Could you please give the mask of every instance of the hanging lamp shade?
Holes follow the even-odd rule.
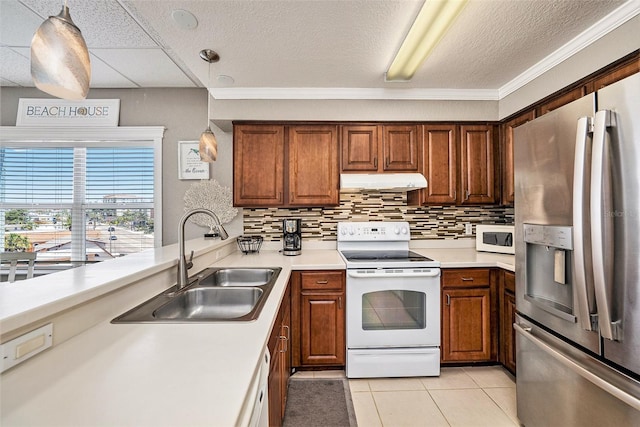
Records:
[[[70,100],[81,100],[86,98],[89,88],[91,74],[90,59],[88,49],[79,29],[73,22],[70,16],[68,7],[64,5],[59,15],[50,17],[42,23],[34,35],[31,45],[31,73],[35,86],[42,91],[59,98]]]
[[[201,161],[206,162],[212,162],[216,161],[217,157],[217,141],[214,134],[209,127],[201,134],[199,141],[199,149],[200,157]]]

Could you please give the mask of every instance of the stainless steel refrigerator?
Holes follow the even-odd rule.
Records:
[[[527,427],[544,426],[640,426],[640,74],[636,74],[551,112],[515,129],[514,158],[515,167],[516,309],[517,410],[520,421]]]

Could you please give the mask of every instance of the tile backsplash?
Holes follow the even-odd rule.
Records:
[[[340,206],[332,208],[243,208],[243,233],[249,235],[262,235],[266,241],[279,241],[282,237],[282,219],[287,218],[302,218],[303,240],[336,241],[336,223],[344,221],[406,221],[410,223],[412,240],[469,238],[465,233],[465,223],[478,224],[514,224],[514,207],[486,206],[427,206],[423,207],[407,206],[405,193],[369,192],[368,193],[340,193]]]

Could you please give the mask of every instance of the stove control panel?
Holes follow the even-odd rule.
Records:
[[[338,241],[373,241],[377,240],[398,241],[410,241],[410,228],[408,222],[374,222],[340,222],[337,227],[338,233],[337,237]]]

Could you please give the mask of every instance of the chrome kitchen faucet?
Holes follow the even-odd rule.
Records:
[[[213,218],[216,223],[216,227],[221,239],[225,241],[228,237],[228,234],[221,224],[219,219],[215,213],[210,210],[202,208],[191,210],[185,213],[181,219],[179,225],[179,243],[180,249],[178,269],[177,291],[183,288],[187,285],[188,279],[188,269],[193,266],[192,260],[195,251],[191,251],[189,262],[187,262],[185,252],[185,226],[186,222],[192,215],[200,213],[208,215]]]

